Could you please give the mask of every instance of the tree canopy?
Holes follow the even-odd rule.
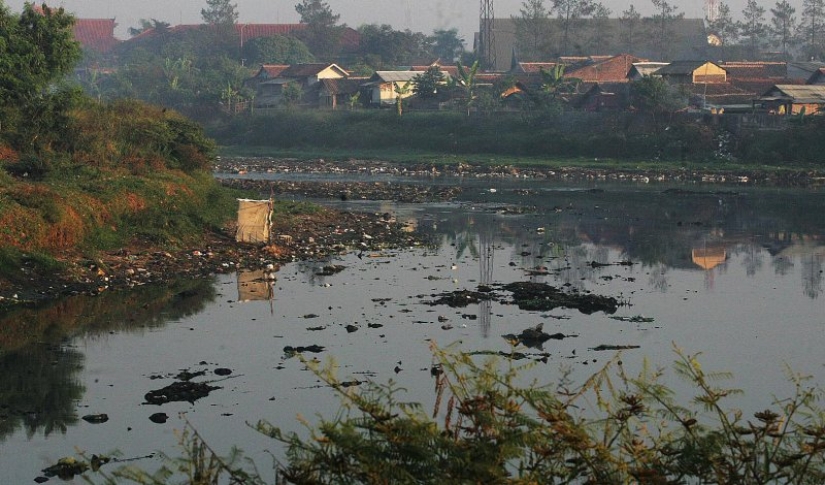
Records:
[[[229,0],[206,0],[207,7],[201,10],[202,17],[205,23],[211,25],[220,25],[229,26],[233,25],[237,22],[239,14],[236,9],[238,7]]]
[[[53,128],[65,125],[64,118],[75,97],[71,90],[59,88],[58,84],[74,67],[81,57],[81,50],[74,38],[73,30],[74,18],[61,8],[53,9],[46,6],[38,7],[27,3],[20,15],[12,14],[0,1],[0,118],[2,125],[0,136],[17,148],[35,149],[39,146],[47,146],[52,142]]]

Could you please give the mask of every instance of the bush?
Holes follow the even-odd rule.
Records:
[[[825,481],[825,413],[818,405],[822,390],[805,388],[806,378],[789,374],[797,393],[786,399],[776,399],[774,408],[755,413],[750,419],[722,404],[726,398],[741,392],[715,384],[730,375],[704,372],[696,357],[676,348],[675,373],[693,385],[697,393],[692,407],[675,402],[673,391],[660,382],[664,372],[644,366],[636,377],[628,374],[618,356],[577,388],[565,377],[555,386],[517,385],[523,370],[536,364],[517,365],[492,358],[479,362],[467,354],[433,348],[437,364],[430,370],[436,382],[435,405],[430,413],[420,403],[403,401],[402,390],[395,384],[368,383],[360,389],[337,378],[333,362],[322,368],[308,362],[312,370],[342,398],[342,409],[334,417],[309,427],[309,436],[287,435],[263,420],[256,429],[286,445],[286,461],[278,465],[279,478],[285,483],[307,484],[466,483],[642,484],[699,483],[732,485],[777,483],[814,485]],[[263,483],[260,478],[239,468],[236,454],[225,460],[215,456],[194,430],[189,429],[182,458],[170,461],[164,472],[171,476],[175,469],[218,482],[221,476],[233,483]],[[153,483],[146,474],[128,466],[114,472],[113,477],[130,478],[141,483]]]

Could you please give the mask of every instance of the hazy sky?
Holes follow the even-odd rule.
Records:
[[[467,48],[472,48],[472,35],[478,28],[479,0],[326,0],[333,11],[341,15],[341,22],[355,28],[366,23],[390,24],[396,30],[408,29],[431,34],[433,30],[443,28],[458,28]],[[206,6],[206,0],[54,0],[45,2],[52,6],[62,6],[80,18],[115,18],[118,24],[116,35],[121,38],[128,38],[127,29],[138,26],[140,19],[155,19],[173,24],[201,22],[200,10]],[[242,23],[295,23],[299,19],[294,7],[301,0],[235,0]],[[651,0],[602,0],[603,4],[612,10],[612,16],[617,17],[632,4],[644,15],[652,14]],[[670,0],[686,17],[697,18],[704,17],[703,8],[704,0]],[[519,15],[523,0],[494,0],[495,16],[501,18]],[[746,0],[729,0],[728,4],[736,18],[744,6]],[[5,0],[5,4],[19,13],[26,0]],[[758,3],[768,9],[774,5],[775,0],[759,0]],[[551,0],[545,0],[545,5],[552,5]],[[792,0],[790,4],[802,3]]]

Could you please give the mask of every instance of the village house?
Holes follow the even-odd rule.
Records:
[[[727,74],[725,70],[715,63],[707,61],[675,61],[656,70],[654,74],[661,77],[671,85],[679,85],[725,83],[727,80]]]
[[[284,68],[280,65],[270,66],[268,70],[264,65],[252,79],[256,79],[256,92],[253,104],[254,108],[261,108],[274,107],[282,104],[284,87],[288,84],[294,84],[300,87],[303,93],[304,102],[311,104],[320,97],[320,81],[327,79],[342,79],[348,77],[348,72],[335,64],[319,63],[307,63],[288,66]]]
[[[360,106],[360,93],[361,85],[369,79],[365,77],[351,77],[349,78],[323,79],[320,82],[318,106],[323,109],[327,109],[336,110],[342,107],[352,106],[356,101]]]
[[[802,114],[813,114],[825,109],[825,85],[779,85],[774,86],[759,97],[754,102],[755,107],[769,111],[767,112],[781,115]]]
[[[821,85],[825,84],[825,67],[823,67],[814,72],[808,79],[805,84],[814,85]]]
[[[804,82],[811,78],[818,70],[825,67],[825,63],[812,61],[810,62],[787,62],[787,78],[797,80]]]
[[[636,56],[625,54],[620,55],[612,56],[606,58],[602,57],[593,57],[586,61],[571,65],[565,69],[564,76],[570,78],[575,78],[580,80],[585,83],[625,83],[629,82],[628,76],[635,63],[644,61]]]
[[[637,62],[632,65],[627,75],[629,82],[634,82],[649,76],[656,76],[655,72],[659,69],[669,64],[665,62],[654,62],[646,61],[644,62]]]
[[[419,71],[377,71],[369,79],[366,83],[362,84],[362,92],[368,105],[372,107],[388,107],[394,105],[398,97],[403,99],[413,95],[413,78],[422,73]]]

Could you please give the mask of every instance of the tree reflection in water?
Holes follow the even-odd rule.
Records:
[[[76,350],[63,345],[35,344],[22,350],[0,354],[0,440],[4,440],[19,428],[24,428],[29,439],[40,431],[47,437],[56,430],[64,434],[69,426],[75,424],[78,420],[75,410],[75,403],[80,400],[85,389],[76,377],[83,367],[84,356]]]
[[[810,298],[815,299],[823,292],[823,260],[825,257],[821,254],[811,253],[802,257],[802,282],[805,294]]]
[[[215,298],[214,279],[203,278],[161,285],[148,285],[125,292],[104,293],[94,297],[77,296],[31,308],[19,308],[11,310],[0,317],[0,440],[4,440],[22,427],[30,438],[41,431],[46,437],[56,431],[63,433],[78,421],[75,404],[82,399],[85,388],[77,377],[84,367],[84,355],[68,343],[75,337],[96,338],[114,331],[129,332],[141,332],[199,312]]]

